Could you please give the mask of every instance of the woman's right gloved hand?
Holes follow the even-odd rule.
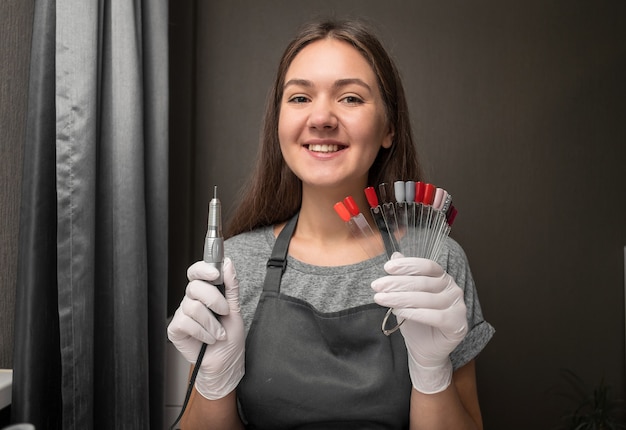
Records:
[[[207,399],[214,400],[224,397],[236,388],[244,374],[244,357],[245,337],[243,320],[240,313],[239,298],[239,286],[234,267],[230,259],[226,258],[223,265],[223,275],[225,290],[225,298],[211,282],[218,279],[219,273],[214,267],[201,261],[190,266],[187,273],[189,281],[185,295],[168,328],[168,338],[191,364],[196,362],[202,343],[208,345],[195,381],[196,390]]]

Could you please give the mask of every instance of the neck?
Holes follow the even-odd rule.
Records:
[[[361,246],[352,236],[348,227],[334,210],[334,205],[349,195],[356,199],[359,207],[363,213],[369,215],[369,212],[362,189],[342,190],[315,190],[303,188],[303,197],[297,226],[290,245],[290,254],[294,257],[311,264],[331,266],[354,263],[369,258]]]
[[[342,220],[334,209],[335,204],[342,201],[348,196],[352,196],[358,205],[362,213],[368,218],[370,214],[369,207],[365,198],[364,187],[360,186],[337,189],[328,189],[310,188],[303,185],[302,201],[298,226],[301,233],[325,237],[332,237],[343,236],[349,231]]]
[[[339,197],[338,195],[318,194],[303,193],[303,196],[297,228],[296,235],[306,239],[328,243],[339,239],[343,239],[349,236],[349,232],[344,222],[334,210],[334,205],[345,197]]]

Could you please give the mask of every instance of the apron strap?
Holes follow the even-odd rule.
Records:
[[[287,255],[290,241],[295,229],[297,222],[299,213],[296,213],[287,223],[277,238],[270,258],[267,263],[267,268],[264,282],[263,291],[269,291],[278,293],[280,290],[281,279],[287,265]]]

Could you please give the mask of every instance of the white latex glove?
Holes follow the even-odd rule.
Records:
[[[244,325],[239,306],[239,286],[234,267],[230,259],[226,258],[223,265],[223,276],[225,288],[225,297],[209,282],[216,280],[219,275],[217,269],[202,261],[194,263],[187,271],[189,282],[185,295],[168,328],[168,338],[191,364],[196,362],[202,343],[208,345],[195,381],[195,387],[200,394],[211,401],[224,397],[236,388],[244,374],[244,355],[245,342]]]
[[[399,322],[405,321],[399,326],[408,351],[409,371],[413,387],[422,393],[431,394],[443,391],[450,385],[453,371],[449,355],[465,336],[468,328],[463,292],[450,275],[446,273],[440,265],[431,260],[421,258],[405,257],[399,253],[394,253],[391,258],[383,267],[389,275],[378,279],[372,282],[372,287],[376,292],[374,299],[379,305],[392,308]]]

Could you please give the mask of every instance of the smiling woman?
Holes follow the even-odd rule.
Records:
[[[474,359],[490,339],[494,329],[484,321],[465,254],[458,244],[449,238],[437,262],[394,254],[389,262],[385,254],[367,256],[333,209],[336,202],[351,194],[359,206],[368,207],[363,191],[368,184],[421,178],[403,89],[395,66],[377,39],[361,22],[328,22],[308,24],[291,42],[282,57],[266,113],[264,135],[256,167],[228,229],[223,277],[226,292],[223,298],[214,285],[221,274],[202,261],[189,267],[187,292],[168,329],[169,338],[190,363],[195,361],[202,343],[208,343],[184,420],[185,428],[251,428],[268,429],[313,428],[372,429],[472,429],[483,428],[476,390]],[[405,319],[399,330],[387,337],[379,327],[389,306]]]
[[[285,76],[286,83],[280,108],[278,127],[280,146],[285,161],[292,172],[303,182],[303,188],[321,186],[325,188],[324,195],[328,199],[341,200],[341,194],[363,196],[360,203],[365,204],[362,191],[367,185],[369,170],[381,148],[391,148],[393,131],[386,118],[384,105],[378,87],[376,75],[363,56],[348,43],[333,39],[324,39],[309,44],[295,57]],[[306,200],[308,193],[304,192],[302,205],[314,203]]]

